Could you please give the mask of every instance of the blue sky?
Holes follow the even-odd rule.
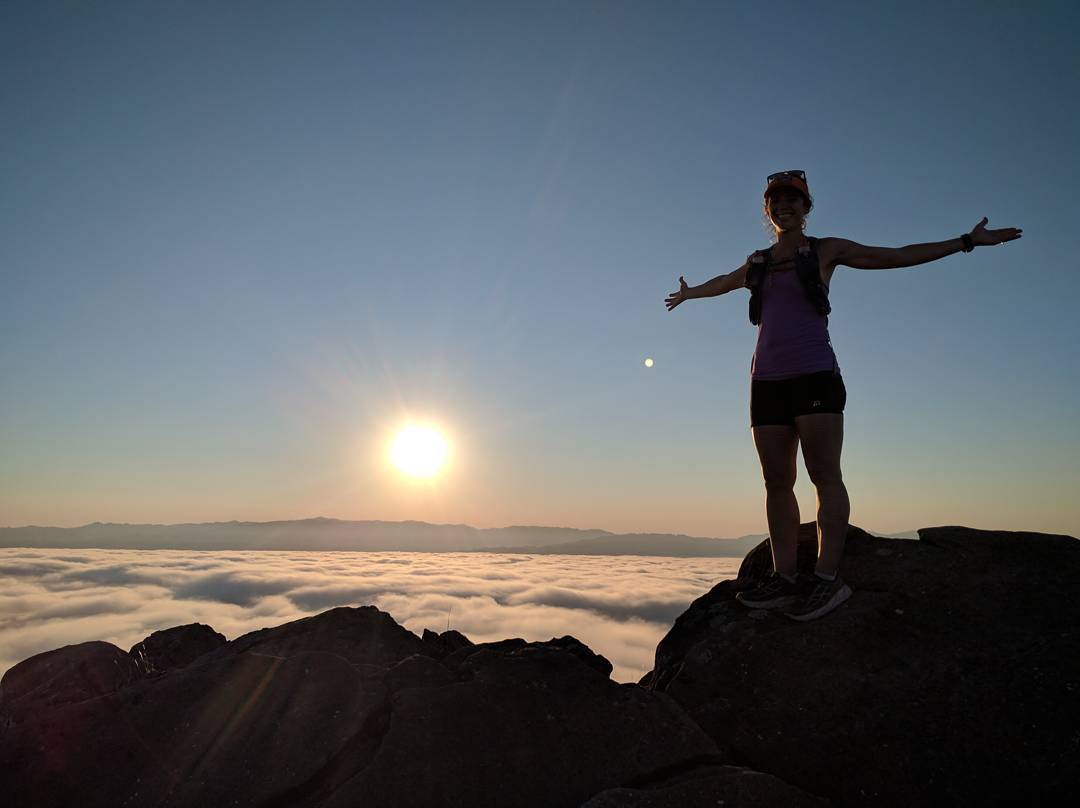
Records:
[[[727,536],[766,531],[763,484],[749,426],[749,368],[755,340],[744,291],[665,310],[681,274],[693,285],[731,270],[769,241],[759,205],[767,173],[802,167],[816,201],[806,232],[889,247],[954,238],[979,222],[1024,229],[1023,239],[907,269],[836,271],[829,329],[848,390],[843,467],[855,524],[884,533],[940,524],[1077,534],[1080,529],[1080,382],[1075,371],[1077,270],[1069,256],[1080,67],[1073,36],[1080,16],[1069,3],[742,4],[697,3],[6,3],[0,11],[0,98],[3,104],[0,203],[0,525],[297,518],[414,519],[488,526],[539,524]],[[388,472],[382,459],[387,438],[412,418],[439,424],[452,444],[452,461],[438,480],[418,485]],[[803,522],[814,519],[815,497],[800,457],[798,492]]]

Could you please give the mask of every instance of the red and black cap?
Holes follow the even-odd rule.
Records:
[[[763,196],[767,200],[770,194],[781,188],[789,187],[801,192],[809,203],[810,197],[805,172],[800,170],[773,173],[768,176],[766,189]]]

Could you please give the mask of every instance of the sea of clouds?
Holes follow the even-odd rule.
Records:
[[[690,603],[721,580],[735,577],[741,558],[689,558],[471,553],[119,550],[57,550],[0,548],[0,672],[36,653],[90,640],[106,640],[126,650],[155,630],[196,622],[208,624],[231,640],[247,632],[288,622],[339,606],[375,605],[418,636],[426,628],[440,633],[449,625],[476,643],[519,637],[532,642],[570,634],[612,662],[615,682],[635,682],[652,667],[656,645]]]

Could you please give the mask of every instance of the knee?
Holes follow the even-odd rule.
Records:
[[[796,480],[794,476],[776,478],[765,478],[765,486],[768,493],[785,493],[793,490]]]
[[[827,471],[819,470],[808,472],[812,482],[818,490],[840,490],[844,489],[844,485],[840,469]]]

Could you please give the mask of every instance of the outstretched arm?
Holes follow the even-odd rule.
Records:
[[[896,248],[874,247],[839,238],[822,239],[833,249],[837,264],[859,269],[883,269],[913,266],[936,260],[960,251],[964,248],[964,241],[959,237],[945,241],[917,244]],[[1012,228],[989,230],[984,228],[988,220],[985,216],[970,233],[974,246],[996,245],[1022,237],[1022,229]]]
[[[748,261],[731,273],[718,276],[698,286],[691,287],[686,284],[684,278],[680,276],[680,290],[670,295],[664,302],[669,311],[685,300],[722,295],[739,288],[745,284]]]

